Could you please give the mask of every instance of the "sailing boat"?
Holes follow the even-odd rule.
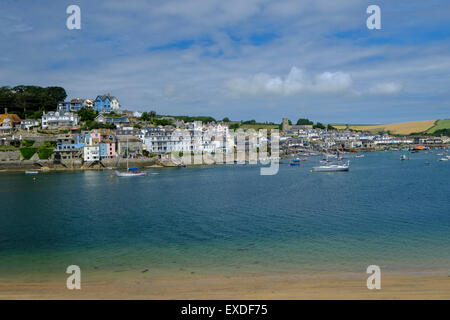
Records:
[[[400,158],[400,160],[409,160],[409,158],[405,155],[404,150],[402,150],[402,154]]]
[[[341,158],[339,150],[338,151],[338,163],[333,164],[333,163],[318,166],[314,167],[313,166],[313,171],[318,172],[332,172],[345,171],[349,171],[350,160],[346,162],[348,163],[343,163],[341,162]],[[325,144],[326,148],[326,162],[328,163],[328,142],[327,140]]]
[[[147,174],[146,172],[142,172],[137,168],[129,168],[129,163],[128,158],[129,160],[128,143],[128,137],[127,139],[127,150],[126,155],[127,171],[125,172],[115,171],[116,176],[123,177],[142,176],[146,175]]]

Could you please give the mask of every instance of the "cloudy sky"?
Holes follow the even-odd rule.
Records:
[[[220,119],[227,116],[234,120],[280,121],[285,115],[293,120],[303,117],[327,123],[379,123],[450,118],[450,2],[446,0],[437,1],[325,0],[126,0],[91,1],[39,0],[0,0],[0,85],[33,84],[43,86],[57,85],[65,87],[70,97],[90,97],[109,92],[118,98],[123,108],[142,111],[155,110],[161,114],[210,115]],[[67,30],[66,25],[66,8],[73,3],[81,7],[81,30]],[[366,9],[371,3],[381,7],[381,30],[368,30],[366,26]]]

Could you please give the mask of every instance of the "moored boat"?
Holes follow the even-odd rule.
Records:
[[[349,171],[349,167],[350,163],[348,160],[347,163],[343,163],[331,164],[324,165],[313,167],[313,171],[318,172],[332,172],[345,171]]]

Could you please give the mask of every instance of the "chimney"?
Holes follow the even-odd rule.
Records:
[[[4,110],[4,114],[7,115],[8,113],[8,108],[5,108]]]

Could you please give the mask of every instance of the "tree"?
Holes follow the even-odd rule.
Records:
[[[46,89],[48,93],[48,95],[52,97],[59,102],[61,102],[65,100],[67,96],[65,89],[61,87],[47,87]]]
[[[234,130],[238,129],[240,126],[240,124],[238,123],[231,123],[233,124],[229,125],[229,129]]]
[[[313,125],[313,122],[306,118],[300,118],[299,120],[298,118],[297,125]]]
[[[148,112],[143,112],[140,118],[143,121],[151,121],[152,118]]]
[[[166,119],[155,119],[154,118],[153,123],[158,126],[162,126],[171,125],[172,123],[172,122]]]
[[[329,130],[338,130],[336,128],[329,124],[327,126],[328,131]]]
[[[58,103],[64,100],[67,96],[65,89],[61,87],[49,87],[45,88],[37,86],[30,86],[20,85],[12,88],[7,86],[1,87],[0,90],[0,104],[3,108],[3,113],[5,107],[12,113],[16,113],[22,117],[26,117],[26,115],[30,115],[32,111],[45,110],[55,110]]]
[[[92,121],[98,116],[98,112],[88,108],[84,108],[77,112],[77,113],[79,116],[81,121]]]
[[[325,129],[325,127],[322,123],[318,122],[317,121],[316,125],[312,126],[315,128],[320,129]]]
[[[230,122],[230,119],[227,117],[225,117],[225,119],[224,117],[222,121],[225,122]]]

